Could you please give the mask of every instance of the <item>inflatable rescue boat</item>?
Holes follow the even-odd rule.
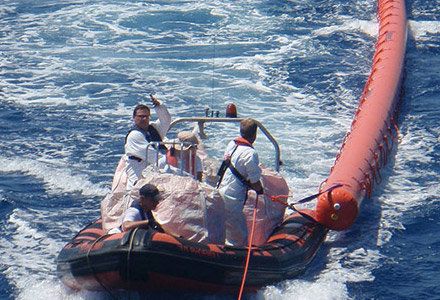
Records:
[[[100,219],[85,227],[75,238],[64,247],[58,258],[58,273],[63,283],[74,290],[115,290],[170,291],[174,290],[237,293],[242,279],[247,247],[238,248],[224,245],[195,243],[163,233],[152,230],[136,229],[128,232],[110,235],[106,235],[102,228]],[[325,227],[299,214],[295,214],[288,217],[272,234],[264,245],[252,249],[245,291],[256,290],[266,285],[294,277],[303,271],[312,260],[328,232]]]
[[[342,230],[348,228],[355,220],[363,197],[370,194],[375,181],[380,179],[379,168],[385,163],[397,133],[395,115],[402,82],[406,36],[406,18],[404,1],[378,0],[379,35],[371,73],[365,86],[355,118],[338,154],[329,177],[322,186],[316,209],[298,211],[286,217],[270,234],[265,242],[257,246],[247,247],[235,247],[217,243],[198,243],[167,233],[158,232],[151,229],[138,229],[110,235],[103,227],[101,219],[91,223],[79,232],[61,251],[57,260],[57,270],[62,283],[75,290],[122,290],[165,291],[175,290],[236,293],[240,289],[245,269],[247,273],[245,291],[251,291],[296,276],[305,270],[315,256],[329,229]],[[274,143],[275,149],[275,170],[280,164],[278,144]],[[207,118],[203,120],[192,120],[199,123],[214,122],[216,118]],[[272,142],[272,138],[263,128],[263,132]]]
[[[250,191],[243,209],[250,229],[252,223],[256,225],[252,232],[252,248],[225,245],[221,232],[222,208],[215,196],[209,200],[203,200],[200,206],[200,194],[196,190],[203,190],[202,195],[219,193],[214,187],[201,183],[190,176],[163,173],[150,165],[133,188],[129,198],[136,197],[139,187],[146,183],[153,183],[163,190],[164,197],[154,212],[156,218],[165,232],[139,228],[117,234],[109,234],[109,229],[115,227],[116,218],[110,212],[118,211],[125,198],[118,197],[117,187],[120,182],[125,182],[118,175],[123,166],[119,165],[113,181],[113,194],[117,199],[112,202],[112,196],[106,196],[101,205],[102,217],[87,226],[63,248],[58,258],[58,274],[64,284],[75,290],[88,290],[193,291],[237,293],[244,278],[244,269],[247,274],[246,287],[240,291],[254,291],[266,285],[294,277],[303,271],[312,260],[326,236],[328,229],[312,219],[313,211],[303,210],[284,218],[287,203],[281,201],[282,205],[267,199],[269,195],[287,194],[289,190],[287,184],[279,174],[262,167],[262,180],[265,187],[265,196],[256,198]],[[174,120],[172,126],[178,123],[185,122],[200,124],[206,122],[240,122],[240,118],[210,118],[185,118]],[[275,170],[279,168],[279,147],[275,140],[263,125],[257,121],[260,130],[273,143],[275,150]],[[196,226],[181,226],[185,214],[190,216],[186,221]],[[200,229],[202,223],[206,225],[208,234],[204,234]],[[204,215],[199,223],[195,221],[201,211]],[[254,206],[258,198],[259,207]],[[254,222],[252,222],[252,210],[254,214]],[[185,233],[187,238],[180,236]]]

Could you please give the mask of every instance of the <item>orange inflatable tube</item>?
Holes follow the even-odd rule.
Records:
[[[314,218],[320,223],[331,229],[342,230],[349,228],[357,217],[360,205],[364,197],[370,195],[375,183],[380,181],[380,168],[387,162],[387,157],[398,134],[394,116],[396,112],[396,105],[400,97],[403,74],[407,32],[407,21],[404,0],[378,0],[379,32],[374,54],[371,72],[365,85],[359,105],[349,131],[345,137],[329,176],[323,183],[321,187],[322,191],[336,184],[343,185],[321,195],[318,199]]]

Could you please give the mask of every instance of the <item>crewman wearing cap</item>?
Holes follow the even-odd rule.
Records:
[[[152,228],[159,231],[164,232],[160,226],[156,221],[153,216],[151,211],[155,209],[161,199],[160,193],[156,186],[151,184],[146,184],[140,188],[139,193],[139,200],[132,203],[131,207],[128,208],[125,213],[122,224],[122,231],[128,231],[137,227],[148,228]]]
[[[200,181],[202,180],[203,172],[203,166],[201,158],[197,154],[197,148],[199,141],[197,137],[193,132],[187,131],[178,132],[177,139],[175,142],[170,148],[167,153],[166,157],[162,157],[159,161],[159,168],[163,169],[168,172],[178,173],[178,169],[182,168],[182,170],[188,174],[191,174],[195,178]]]

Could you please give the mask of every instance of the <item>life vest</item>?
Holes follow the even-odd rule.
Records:
[[[242,137],[238,137],[234,139],[234,141],[237,146],[237,147],[241,145],[242,146],[247,146],[253,148],[253,146],[249,141]]]
[[[235,167],[231,162],[231,158],[235,151],[237,150],[238,146],[244,146],[253,148],[252,144],[247,140],[242,137],[239,137],[235,139],[234,138],[235,146],[230,155],[226,156],[221,165],[217,174],[219,176],[219,180],[217,184],[217,188],[219,187],[223,179],[223,177],[227,169],[229,169],[234,176],[243,184],[246,188],[251,189],[251,185],[250,181],[245,178]]]
[[[188,173],[189,173],[194,176],[196,176],[196,151],[194,150],[190,150],[189,153],[184,153],[183,156],[184,163],[183,170]],[[166,153],[166,160],[167,164],[176,168],[180,168],[179,158],[175,153],[175,148],[171,147]],[[190,160],[191,160],[191,164],[191,167],[190,164]],[[189,157],[191,154],[191,158]]]
[[[133,201],[133,204],[132,202],[131,207],[136,208],[140,213],[142,221],[143,220],[148,220],[148,226],[153,229],[155,230],[163,233],[164,231],[160,225],[155,219],[151,211],[147,211],[146,214],[138,201]]]
[[[136,125],[134,125],[128,132],[126,135],[125,140],[125,144],[127,143],[127,139],[129,134],[133,131],[136,130],[141,132],[144,136],[148,143],[149,142],[162,142],[162,139],[159,133],[155,127],[151,125],[149,125],[147,130],[145,130],[141,128]],[[164,153],[168,149],[163,145],[159,145],[159,148],[160,152]]]

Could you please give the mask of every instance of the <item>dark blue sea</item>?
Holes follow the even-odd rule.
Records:
[[[105,293],[73,292],[66,289],[56,276],[56,257],[63,246],[86,224],[99,216],[100,201],[109,190],[113,173],[123,149],[124,136],[130,126],[132,109],[139,102],[149,103],[149,93],[155,93],[168,107],[174,118],[204,115],[205,108],[223,113],[228,102],[236,103],[240,117],[252,117],[262,122],[280,144],[283,165],[282,170],[295,197],[300,198],[316,193],[321,182],[327,177],[343,138],[349,128],[371,65],[378,25],[375,0],[271,0],[221,0],[206,1],[184,0],[2,0],[0,8],[0,299],[109,299]],[[265,287],[249,299],[440,299],[440,108],[440,0],[406,0],[409,30],[404,85],[399,117],[400,139],[371,198],[364,200],[361,212],[355,224],[345,232],[331,232],[307,271],[296,279]],[[206,129],[209,139],[206,143],[209,154],[219,158],[227,141],[237,135],[237,129],[230,125],[210,125]],[[273,165],[273,147],[260,135],[256,144],[262,163]],[[235,299],[222,295],[200,295],[184,295],[185,299]],[[155,299],[161,295],[136,295],[125,293],[118,297]]]

